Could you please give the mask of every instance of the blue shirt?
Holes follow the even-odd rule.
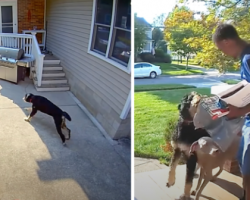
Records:
[[[245,49],[243,51],[241,55],[241,79],[244,80],[245,80],[250,83],[250,45],[247,45]],[[248,115],[244,118],[246,119],[245,124],[249,126],[250,126],[250,115]]]

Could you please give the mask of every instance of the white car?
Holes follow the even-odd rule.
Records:
[[[156,78],[158,76],[156,75],[161,75],[162,71],[161,72],[160,66],[157,66],[150,63],[145,62],[141,62],[139,63],[134,63],[134,76],[135,78],[144,77]]]

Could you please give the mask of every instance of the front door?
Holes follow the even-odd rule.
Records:
[[[17,2],[13,1],[7,2],[1,2],[0,0],[0,32],[3,33],[17,33]]]

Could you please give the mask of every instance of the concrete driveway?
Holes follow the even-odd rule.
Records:
[[[36,92],[31,81],[27,79],[25,82],[21,82],[17,85],[4,81],[0,80],[0,178],[0,200],[118,200],[127,200],[131,198],[130,189],[131,172],[130,167],[130,148],[129,143],[123,142],[119,142],[112,144],[107,140],[78,106],[68,92]],[[24,117],[30,113],[24,109],[32,105],[24,102],[22,98],[26,92],[43,95],[67,112],[71,115],[72,122],[66,123],[71,130],[71,140],[67,142],[66,147],[62,146],[60,138],[56,131],[52,118],[39,112],[29,123],[24,121]]]

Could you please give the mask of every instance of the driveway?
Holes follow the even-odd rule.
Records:
[[[130,189],[130,146],[129,142],[125,140],[111,144],[78,106],[70,94],[70,92],[37,92],[29,79],[24,82],[21,82],[17,85],[4,81],[0,80],[0,142],[1,146],[0,157],[1,158],[0,167],[1,178],[0,185],[0,199],[3,200],[106,200],[127,200],[131,198]],[[24,117],[30,113],[24,109],[32,105],[24,102],[22,99],[26,92],[42,95],[46,97],[71,115],[72,121],[66,123],[71,130],[71,140],[66,142],[67,146],[63,147],[60,138],[56,131],[52,118],[44,114],[38,112],[36,116],[32,119],[30,123],[24,121]]]

